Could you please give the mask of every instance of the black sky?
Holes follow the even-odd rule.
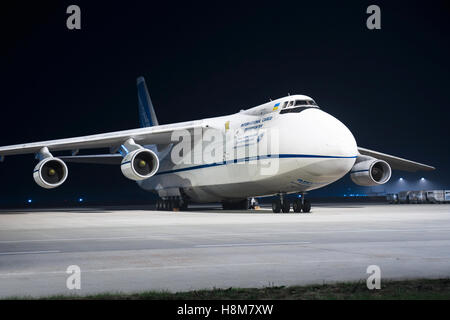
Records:
[[[224,115],[263,103],[269,99],[296,93],[312,96],[322,108],[345,123],[356,137],[358,145],[436,166],[436,172],[406,176],[412,180],[424,176],[436,187],[450,188],[449,139],[450,4],[444,1],[398,1],[382,2],[362,1],[222,2],[154,2],[46,1],[46,5],[33,2],[1,7],[1,26],[0,89],[2,114],[0,118],[0,145],[5,145],[90,134],[138,127],[137,99],[135,80],[140,75],[145,76],[160,123],[168,123]],[[35,162],[32,156],[7,157],[0,167],[0,203],[15,201],[20,202],[30,197],[45,201],[77,198],[106,199],[112,198],[143,199],[149,195],[122,176],[119,168],[108,166],[69,165],[70,175],[65,184],[54,190],[42,190],[33,182],[32,172]],[[83,29],[75,31],[66,29],[66,7],[74,3],[81,7]],[[381,7],[382,30],[371,31],[366,28],[366,7],[375,3]],[[319,192],[323,194],[341,193],[354,186],[348,178]]]

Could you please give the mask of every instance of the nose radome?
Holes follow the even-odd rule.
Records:
[[[319,109],[310,109],[304,111],[305,120],[312,125],[310,128],[311,133],[318,145],[316,146],[323,155],[326,155],[340,157],[355,157],[357,154],[357,147],[355,139],[350,130],[340,121],[331,115]]]
[[[347,173],[354,164],[357,153],[357,146],[353,135],[345,125],[337,119],[329,114],[319,109],[308,109],[300,113],[303,127],[308,134],[309,140],[314,143],[311,146],[314,153],[326,157],[326,158],[307,169],[311,175],[324,177],[324,179],[334,180],[341,177]]]
[[[327,113],[323,112],[322,117],[323,125],[327,136],[324,140],[328,150],[329,149],[335,156],[353,157],[357,155],[357,146],[356,141],[353,135],[349,129],[340,121],[334,117]]]

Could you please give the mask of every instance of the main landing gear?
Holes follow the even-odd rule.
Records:
[[[156,203],[156,210],[167,211],[186,211],[188,207],[188,202],[179,197],[170,197],[166,199],[158,199]]]
[[[274,213],[278,213],[282,212],[285,213],[289,213],[291,205],[291,204],[288,198],[286,198],[284,194],[280,194],[279,197],[272,202],[272,210]],[[311,209],[311,204],[309,200],[304,199],[304,195],[302,193],[301,198],[296,198],[292,203],[292,208],[295,213],[301,213],[299,212],[309,213]]]

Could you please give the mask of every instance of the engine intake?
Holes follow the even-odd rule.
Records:
[[[354,183],[361,186],[371,186],[380,185],[388,182],[391,176],[392,172],[390,165],[385,161],[376,159],[371,157],[363,156],[359,162],[358,158],[350,173],[351,178]]]
[[[125,177],[132,180],[137,181],[146,179],[154,175],[158,171],[159,165],[159,160],[156,154],[152,151],[144,148],[140,148],[129,153],[123,158],[121,165],[121,170]]]
[[[52,157],[49,157],[42,160],[38,163],[34,169],[33,173],[33,177],[36,183],[40,186],[44,188],[49,189],[57,187],[61,185],[67,179],[68,173],[68,169],[65,163],[61,159]]]

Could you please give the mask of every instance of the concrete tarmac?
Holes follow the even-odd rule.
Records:
[[[137,292],[145,290],[159,290],[180,291],[205,288],[252,287],[307,284],[353,280],[365,280],[368,276],[366,270],[369,265],[379,265],[382,279],[427,278],[450,277],[450,205],[388,205],[348,204],[324,205],[314,205],[311,214],[273,214],[269,210],[234,212],[202,208],[187,212],[167,212],[159,211],[96,209],[0,211],[0,297],[87,294],[105,292]],[[81,290],[69,290],[65,284],[69,275],[65,272],[71,264],[81,268]]]

